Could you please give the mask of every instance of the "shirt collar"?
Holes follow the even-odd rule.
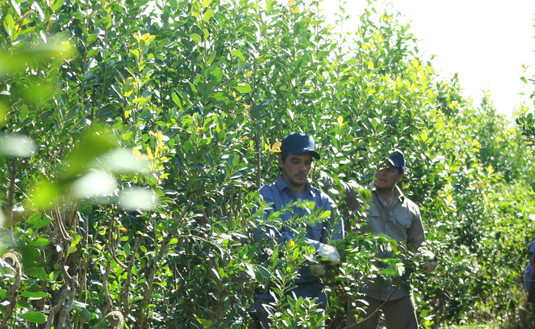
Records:
[[[287,189],[293,193],[295,194],[293,191],[286,182],[281,174],[276,181],[275,186],[276,184],[277,189],[280,194],[283,190]],[[311,194],[311,185],[308,179],[305,185],[305,189],[304,194]]]
[[[397,194],[397,198],[399,199],[402,204],[405,199],[405,196],[401,189],[396,185],[395,186],[395,193]],[[379,196],[378,195],[373,181],[370,185],[371,185],[371,191]]]

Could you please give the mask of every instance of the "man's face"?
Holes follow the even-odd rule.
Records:
[[[398,169],[393,166],[387,161],[384,163],[379,165],[374,175],[376,179],[374,184],[376,188],[383,189],[392,189],[396,183],[402,179],[405,173],[399,173]]]
[[[289,153],[284,163],[279,155],[278,164],[282,171],[283,177],[289,186],[294,190],[302,188],[305,184],[312,165],[312,158],[311,153],[308,152],[300,154],[295,154]]]

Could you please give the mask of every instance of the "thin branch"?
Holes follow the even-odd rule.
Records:
[[[15,185],[17,170],[17,164],[18,160],[17,158],[13,158],[11,167],[9,169],[10,177],[10,181],[8,193],[7,206],[6,204],[7,210],[7,217],[6,219],[10,237],[13,244],[15,244],[15,241],[13,231],[13,211],[14,201],[15,189]]]
[[[48,320],[44,329],[50,329],[55,327],[54,324],[55,317],[57,313],[59,313],[61,309],[69,291],[69,285],[65,284],[62,289],[58,300],[56,304],[50,311],[48,315]]]
[[[141,244],[142,238],[140,235],[139,237],[137,237],[135,245],[133,250],[131,256],[127,269],[127,279],[125,283],[124,302],[123,312],[125,316],[128,316],[130,312],[129,295],[131,282],[132,280],[132,274],[134,263],[136,259],[136,255],[139,248]]]
[[[70,316],[73,306],[73,304],[77,288],[77,277],[73,276],[67,281],[66,279],[66,285],[69,289],[69,293],[66,297],[66,301],[60,309],[58,322],[57,329],[61,329],[70,328]]]
[[[9,304],[7,307],[0,326],[1,329],[8,329],[7,322],[11,317],[16,307],[17,302],[18,292],[22,276],[22,265],[20,261],[20,254],[10,251],[5,253],[2,257],[3,261],[9,259],[11,260],[16,271],[16,279],[14,284],[10,284],[9,287],[10,299]]]
[[[104,295],[104,297],[106,301],[106,307],[104,311],[104,313],[110,312],[108,311],[112,309],[112,301],[108,288],[108,282],[109,274],[111,270],[111,261],[108,260],[107,265],[106,271],[105,272],[102,276]]]
[[[155,260],[147,278],[147,288],[144,295],[141,303],[140,312],[136,320],[135,327],[133,328],[144,328],[145,322],[147,315],[145,312],[145,310],[149,302],[152,295],[154,278],[156,273],[157,265],[162,259],[166,253],[169,246],[171,240],[176,234],[178,230],[177,227],[169,232],[160,245],[160,251]],[[180,216],[177,221],[181,222],[186,215],[190,208],[193,202],[193,196],[190,196],[185,207],[184,207]]]
[[[107,314],[99,321],[97,329],[98,328],[100,328],[105,319],[110,318],[111,325],[111,329],[120,329],[124,327],[125,323],[124,318],[125,318],[123,314],[121,312],[117,311],[112,311]]]

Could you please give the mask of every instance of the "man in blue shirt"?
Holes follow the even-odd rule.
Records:
[[[281,151],[278,160],[278,164],[281,173],[276,181],[266,184],[260,188],[260,194],[268,207],[265,211],[265,218],[266,222],[270,213],[286,210],[280,214],[280,220],[284,222],[291,220],[295,223],[295,218],[305,218],[310,215],[310,210],[302,207],[294,206],[287,207],[298,200],[315,202],[315,211],[331,212],[327,220],[311,224],[306,221],[306,241],[316,248],[318,255],[333,265],[339,263],[339,255],[335,248],[327,244],[329,240],[341,239],[344,235],[343,220],[338,218],[331,204],[331,199],[323,192],[312,186],[308,180],[308,176],[312,166],[313,158],[319,159],[320,155],[315,151],[315,141],[309,136],[302,133],[292,133],[282,140]],[[325,272],[324,265],[320,264],[310,265],[304,264],[301,268],[295,281],[296,288],[290,290],[289,295],[296,299],[300,297],[314,299],[320,308],[325,310],[327,303],[327,298],[324,288],[324,284],[319,276]],[[290,227],[275,228],[267,223],[256,230],[255,235],[255,240],[266,239],[276,239],[280,242],[295,239],[294,230]],[[255,308],[263,328],[269,328],[269,321],[265,306],[275,301],[272,291],[258,294],[255,301]]]

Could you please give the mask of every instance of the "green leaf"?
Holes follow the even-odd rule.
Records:
[[[212,327],[213,321],[208,319],[205,319],[201,318],[195,314],[194,315],[194,316],[199,323],[203,326],[203,328],[207,329]]]
[[[69,255],[76,252],[78,249],[76,247],[72,246],[70,247],[69,248],[67,254],[68,255]]]
[[[98,36],[96,33],[92,33],[88,35],[86,39],[86,43],[89,44],[96,40],[97,40]]]
[[[51,6],[53,7],[51,7],[54,12],[61,8],[63,4],[63,0],[55,0],[53,5]]]
[[[192,90],[195,94],[198,93],[198,90],[196,86],[190,82],[188,82],[189,85]]]
[[[399,277],[403,275],[405,269],[403,264],[401,263],[392,263],[394,264],[389,264],[389,266],[384,269],[383,269],[379,272],[384,275],[390,276]]]
[[[44,270],[45,269],[40,267],[36,267],[34,268],[30,268],[25,270],[25,271],[27,274],[37,278],[38,279],[44,281],[48,281],[48,276]]]
[[[75,246],[79,244],[82,240],[82,236],[79,234],[74,234],[73,241],[72,239],[71,246]]]
[[[198,0],[194,0],[191,4],[191,13],[194,17],[199,18],[201,13],[201,5],[199,1]]]
[[[93,314],[89,311],[86,308],[84,304],[80,303],[75,301],[73,304],[73,308],[76,312],[80,312],[85,321],[88,322],[92,320],[93,318]]]
[[[47,217],[42,217],[40,213],[37,213],[32,215],[26,220],[26,224],[30,226],[29,227],[38,229],[46,226],[51,222],[51,218]]]
[[[121,135],[122,140],[125,141],[129,140],[132,137],[133,133],[131,131],[127,131],[122,134]]]
[[[181,102],[177,94],[176,93],[172,93],[171,95],[172,99],[176,106],[177,105],[181,110],[182,108],[183,107]]]
[[[331,211],[329,210],[325,211],[324,211],[320,213],[318,218],[319,220],[323,220],[328,219],[331,215]]]
[[[253,266],[256,277],[257,280],[259,281],[270,278],[271,274],[266,268],[260,265],[256,265],[255,264],[251,265]]]
[[[4,23],[7,24],[7,28],[8,26],[10,30],[13,31],[15,30],[15,22],[12,16],[8,13],[5,17],[4,19]]]
[[[39,238],[35,240],[30,242],[29,245],[35,247],[45,246],[49,244],[51,242],[48,239],[44,238]]]
[[[272,0],[266,0],[266,8],[268,13],[272,11]]]
[[[198,34],[196,33],[192,33],[191,35],[190,33],[190,38],[195,41],[197,42],[201,42],[202,41],[202,37]]]
[[[261,55],[257,60],[257,64],[260,64],[265,62],[269,59],[274,57],[273,56],[269,54],[263,54],[265,55]]]
[[[41,324],[46,322],[46,316],[43,314],[39,312],[35,312],[29,311],[31,312],[27,312],[20,315],[20,317],[31,323],[36,323]]]
[[[213,16],[214,18],[214,11],[211,9],[210,9],[206,11],[203,17],[203,21],[205,22],[209,22],[209,21]]]
[[[48,296],[48,294],[42,291],[33,291],[25,290],[20,294],[24,297],[31,298],[43,298]]]
[[[231,51],[231,55],[235,56],[236,57],[237,57],[243,61],[245,61],[245,57],[243,55],[240,50],[239,50],[236,49]]]
[[[206,65],[211,65],[215,59],[217,55],[218,54],[214,51],[212,52],[211,52],[208,58],[206,63],[208,64]]]
[[[239,83],[235,88],[238,92],[243,93],[248,93],[252,91],[252,89],[250,85],[246,83]]]

